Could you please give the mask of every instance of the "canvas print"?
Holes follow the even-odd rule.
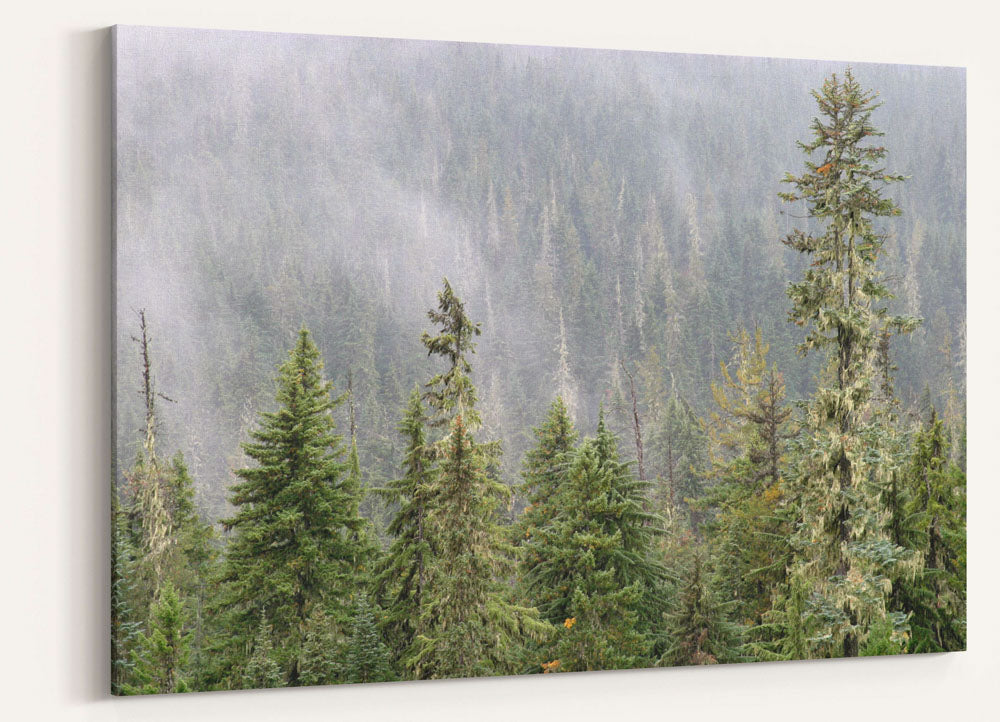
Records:
[[[115,463],[112,478],[111,670],[114,694],[147,694],[962,651],[966,645],[966,369],[965,71],[954,68],[119,26],[113,30],[115,157]]]

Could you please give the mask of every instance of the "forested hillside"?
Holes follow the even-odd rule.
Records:
[[[171,691],[964,649],[965,199],[965,78],[959,69],[857,65],[845,80],[842,63],[134,29],[117,39],[117,368],[116,681],[118,691]]]

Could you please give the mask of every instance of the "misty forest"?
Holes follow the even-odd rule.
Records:
[[[112,487],[111,691],[138,694],[936,652],[966,648],[965,403],[965,75],[958,69],[424,42],[119,28],[116,32],[116,461]]]

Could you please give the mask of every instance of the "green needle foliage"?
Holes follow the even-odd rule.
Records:
[[[436,355],[446,360],[448,365],[445,371],[434,376],[427,384],[427,391],[424,397],[432,412],[431,424],[436,427],[448,426],[454,416],[460,414],[466,418],[465,422],[473,431],[480,425],[480,418],[475,406],[478,400],[475,387],[472,383],[470,375],[472,368],[467,356],[475,351],[474,339],[482,334],[481,324],[471,322],[465,313],[464,304],[455,294],[449,281],[445,277],[442,291],[438,292],[438,309],[427,311],[427,316],[433,324],[440,326],[439,332],[433,336],[424,331],[420,340],[427,349],[429,356]]]
[[[560,660],[559,668],[568,671],[637,666],[646,661],[653,646],[663,609],[664,568],[652,559],[653,538],[663,533],[661,519],[642,510],[649,484],[635,479],[627,466],[618,460],[617,441],[607,427],[601,412],[596,436],[566,455],[556,498],[550,500],[556,514],[539,519],[539,525],[531,528],[526,544],[522,586],[545,619],[558,626],[549,656]]]
[[[557,396],[553,402],[542,425],[533,430],[536,443],[525,455],[522,473],[523,483],[520,490],[528,502],[512,529],[513,541],[520,546],[522,568],[530,570],[542,562],[546,556],[546,552],[535,544],[538,530],[551,523],[566,503],[563,498],[571,452],[576,444],[578,436],[563,399]],[[543,600],[534,600],[533,605],[539,604]]]
[[[733,604],[720,601],[708,577],[700,551],[692,550],[682,561],[680,575],[682,579],[672,608],[665,618],[669,638],[667,646],[658,663],[663,666],[700,665],[745,661],[741,658],[739,629],[729,618]]]
[[[261,413],[259,427],[251,432],[252,441],[243,445],[244,452],[257,464],[235,472],[241,480],[230,488],[236,513],[221,523],[235,533],[228,546],[217,609],[226,618],[219,633],[227,647],[222,674],[231,677],[246,660],[243,653],[262,613],[272,631],[274,658],[282,668],[285,684],[299,684],[298,662],[303,631],[314,607],[320,606],[344,623],[348,618],[352,591],[356,585],[358,537],[366,525],[357,512],[356,494],[340,436],[335,434],[331,413],[341,400],[331,398],[332,384],[323,379],[319,351],[304,327],[277,378],[278,411]]]
[[[631,524],[639,520],[641,512],[619,489],[620,471],[597,440],[589,439],[575,452],[569,469],[567,490],[562,498],[562,513],[539,533],[549,556],[532,571],[536,586],[550,589],[550,598],[540,605],[546,618],[559,625],[551,656],[561,662],[560,668],[566,671],[609,669],[640,666],[648,656],[651,641],[643,633],[639,618],[647,592],[646,582],[657,584],[653,569],[642,569],[650,579],[643,579],[636,566],[644,566],[644,555],[629,542]]]
[[[123,691],[127,694],[153,694],[190,691],[185,676],[190,653],[191,633],[185,631],[187,618],[180,598],[170,581],[161,588],[159,599],[153,605],[150,612],[150,631],[148,635],[140,633],[133,656],[135,684],[124,684]]]
[[[221,397],[218,420],[253,427],[244,445],[220,423],[219,440],[188,436],[188,459],[163,441],[200,428],[162,430],[149,325],[140,311],[138,344],[143,406],[124,404],[123,426],[138,430],[121,448],[136,460],[114,481],[111,552],[111,681],[114,694],[294,686],[956,650],[966,648],[966,518],[963,385],[964,327],[951,328],[963,303],[962,219],[894,224],[898,242],[887,243],[888,222],[900,213],[885,189],[904,179],[887,171],[872,118],[879,102],[848,73],[828,78],[814,96],[818,107],[803,173],[788,176],[783,200],[806,206],[803,227],[765,248],[758,239],[779,236],[779,219],[764,206],[739,217],[726,176],[746,169],[740,152],[715,169],[700,124],[690,130],[706,154],[690,191],[678,198],[648,147],[600,118],[620,116],[568,94],[559,101],[579,129],[559,127],[559,144],[501,137],[517,167],[494,148],[493,137],[467,137],[468,107],[456,117],[428,85],[426,126],[456,141],[435,179],[420,190],[420,239],[377,248],[384,265],[371,274],[352,247],[311,265],[297,242],[304,227],[269,225],[253,254],[237,254],[225,275],[227,290],[206,279],[206,295],[233,297],[241,323],[237,352],[222,339],[205,384]],[[400,260],[430,268],[434,232],[463,236],[453,250],[487,322],[474,322],[454,285],[444,278],[420,340],[399,309],[422,295],[425,287],[392,267]],[[327,361],[346,378],[346,395],[335,396],[316,343],[303,325],[277,372],[273,405],[253,421],[259,393],[297,320],[305,316],[329,343]],[[514,85],[548,95],[554,86],[532,63],[490,64],[491,90],[511,101]],[[266,292],[232,281],[271,249],[273,231],[289,250]],[[556,128],[534,108],[501,102],[513,116],[497,127],[529,127],[543,139]],[[889,308],[935,310],[930,328],[895,348],[893,340],[918,324]],[[787,287],[792,325],[785,324],[781,291],[792,264],[802,271]],[[921,380],[930,386],[912,429],[914,387]],[[235,472],[228,510],[215,480]],[[886,278],[904,272],[901,299],[894,303]],[[636,114],[656,114],[660,103],[639,97]],[[441,206],[456,211],[455,228],[433,217]],[[897,400],[893,376],[896,361],[908,376]],[[585,419],[596,416],[596,432],[583,440]],[[336,433],[341,414],[350,420],[347,439]],[[944,157],[939,167],[958,177],[956,161]],[[384,147],[409,154],[401,136]],[[382,97],[390,110],[406,93]],[[222,536],[204,519],[221,517]]]
[[[902,542],[922,553],[923,566],[915,578],[903,580],[898,586],[896,598],[899,611],[910,611],[909,623],[913,633],[908,645],[911,652],[936,652],[966,649],[966,533],[965,474],[957,465],[949,461],[947,438],[943,422],[932,407],[929,418],[915,436],[913,455],[904,472],[906,498],[904,505]]]
[[[349,683],[384,682],[398,679],[390,666],[390,654],[379,633],[374,608],[366,594],[362,593],[357,598],[344,662],[343,681]]]
[[[240,673],[240,686],[248,689],[271,688],[283,686],[285,678],[281,668],[274,658],[273,652],[272,629],[267,623],[265,616],[262,611],[250,647],[250,654]]]
[[[134,663],[132,657],[132,650],[138,638],[141,625],[132,606],[134,601],[136,564],[135,553],[128,530],[126,517],[119,504],[116,490],[112,489],[111,593],[111,676],[112,694],[122,694],[126,685],[133,680]]]
[[[404,456],[404,475],[390,483],[378,493],[390,503],[399,505],[386,530],[393,540],[375,571],[374,580],[375,597],[387,609],[383,624],[386,635],[396,649],[407,649],[413,643],[426,589],[429,583],[433,556],[431,531],[427,520],[434,476],[437,472],[425,431],[426,418],[419,390],[412,392],[399,430],[407,444]]]
[[[842,80],[833,74],[814,95],[821,115],[812,122],[813,140],[799,145],[807,155],[821,154],[817,162],[807,161],[804,174],[784,178],[795,190],[780,195],[786,202],[804,201],[818,233],[795,230],[784,241],[786,245],[808,256],[811,262],[800,281],[789,285],[788,294],[792,301],[791,320],[807,329],[799,353],[829,351],[831,382],[819,387],[809,407],[806,423],[809,442],[794,471],[803,522],[793,541],[799,555],[795,572],[808,580],[811,604],[820,628],[814,644],[816,654],[856,656],[869,625],[887,617],[886,600],[897,566],[914,561],[914,555],[887,539],[880,526],[880,500],[893,468],[886,420],[873,405],[881,341],[890,334],[912,331],[918,320],[887,314],[886,303],[891,296],[877,263],[887,235],[875,229],[874,220],[901,214],[891,199],[881,196],[884,186],[904,179],[888,173],[882,165],[887,149],[869,142],[882,135],[870,122],[877,105],[875,93],[863,90],[848,69]],[[897,635],[905,632],[897,616]]]
[[[434,582],[424,600],[418,624],[420,630],[407,663],[417,678],[463,677],[494,673],[514,673],[523,644],[545,634],[550,627],[539,620],[535,611],[508,601],[509,587],[502,581],[513,574],[513,548],[504,541],[505,534],[498,522],[498,508],[510,498],[510,489],[486,473],[484,458],[460,415],[452,422],[436,486],[433,491],[434,505],[427,518],[433,531],[436,553],[432,575]]]
[[[451,414],[447,435],[435,446],[441,465],[431,481],[428,493],[430,504],[426,521],[433,543],[432,584],[422,600],[417,635],[404,663],[417,678],[438,678],[514,672],[522,647],[531,639],[537,639],[548,630],[535,611],[510,602],[508,580],[513,574],[513,549],[499,523],[499,510],[510,501],[511,491],[487,469],[499,454],[495,446],[478,444],[472,432],[478,425],[475,388],[470,381],[471,366],[466,355],[475,352],[471,337],[480,333],[479,326],[466,317],[463,305],[445,279],[443,291],[439,293],[439,312],[429,311],[429,318],[443,327],[435,337],[425,332],[422,339],[430,354],[446,359],[449,371],[435,376],[429,384],[428,402],[441,420]]]

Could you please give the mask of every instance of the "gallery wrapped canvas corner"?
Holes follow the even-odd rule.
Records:
[[[966,648],[966,370],[965,72],[951,68],[117,26],[114,37],[115,463],[112,479],[112,693],[143,694],[910,654]]]

